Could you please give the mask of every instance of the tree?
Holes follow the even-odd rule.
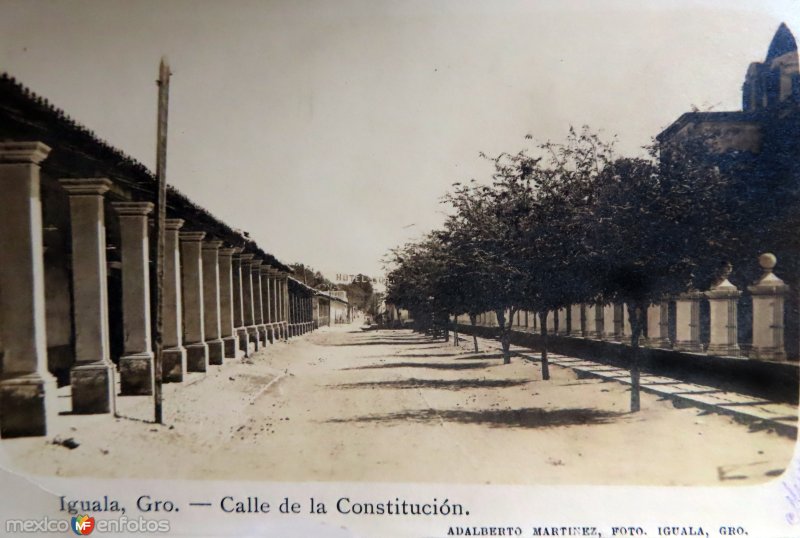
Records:
[[[467,185],[456,184],[456,190],[444,198],[456,211],[447,221],[444,228],[453,236],[460,239],[451,243],[465,249],[469,253],[472,272],[479,283],[472,292],[479,295],[476,304],[494,312],[498,321],[504,364],[510,363],[510,343],[513,318],[523,301],[522,294],[528,274],[526,270],[528,251],[522,239],[531,209],[531,190],[527,175],[526,163],[530,160],[523,153],[515,155],[502,154],[492,159],[495,169],[492,186],[481,185],[474,181]]]
[[[606,302],[623,303],[627,308],[631,329],[631,412],[640,410],[640,341],[646,322],[646,312],[649,305],[660,301],[667,295],[685,292],[693,286],[702,289],[716,278],[734,249],[736,233],[724,196],[726,180],[716,167],[694,157],[692,152],[685,151],[677,158],[658,164],[646,159],[617,159],[597,174],[594,187],[596,194],[592,210],[585,214],[587,220],[584,225],[591,233],[587,236],[585,256],[596,274],[597,294]]]

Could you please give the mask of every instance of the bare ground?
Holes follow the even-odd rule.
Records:
[[[569,369],[551,366],[551,380],[542,382],[539,366],[516,358],[505,366],[496,351],[473,353],[466,344],[461,349],[406,331],[363,332],[351,326],[330,328],[262,350],[249,361],[229,361],[205,374],[191,374],[183,384],[165,385],[165,426],[150,423],[152,402],[149,397],[117,397],[119,417],[61,415],[48,438],[13,439],[0,441],[0,464],[32,474],[105,477],[236,479],[284,481],[381,481],[516,484],[589,484],[728,485],[764,482],[780,474],[791,459],[794,441],[766,431],[753,431],[729,418],[692,408],[678,409],[650,394],[642,394],[642,412],[628,414],[629,392],[621,383],[579,378]],[[73,450],[51,442],[55,438],[72,438],[80,445]],[[59,391],[61,407],[69,409],[69,387]]]

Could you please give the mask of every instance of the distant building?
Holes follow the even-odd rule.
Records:
[[[696,137],[709,137],[714,150],[720,153],[729,151],[759,153],[767,130],[788,116],[795,116],[800,108],[800,70],[796,40],[787,26],[781,23],[771,42],[764,61],[750,63],[742,88],[742,111],[703,112],[699,111],[687,112],[657,136],[657,140],[666,146],[684,143]]]

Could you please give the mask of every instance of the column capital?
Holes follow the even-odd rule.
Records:
[[[244,249],[243,247],[233,247],[232,246],[234,255],[238,255],[237,256],[243,253]]]
[[[239,254],[240,259],[244,262],[251,262],[253,259],[255,255],[251,253],[243,253]]]
[[[154,205],[150,202],[112,202],[112,206],[118,215],[123,216],[147,216],[153,209]]]
[[[263,262],[263,260],[259,259],[253,259],[251,262],[251,267],[255,270],[259,270],[260,267]]]
[[[219,249],[222,245],[224,241],[218,240],[207,240],[203,242],[202,249],[205,250],[215,250]]]
[[[173,219],[165,219],[165,230],[178,230],[184,225],[184,219],[175,218]]]
[[[102,195],[110,189],[112,182],[107,178],[63,178],[58,181],[70,196],[77,195]]]
[[[203,240],[207,232],[185,231],[179,232],[179,237],[181,241],[188,241],[186,242],[195,241],[199,242]]]
[[[221,257],[224,256],[233,256],[236,252],[236,248],[225,247],[219,249],[219,254]]]
[[[50,146],[38,141],[12,141],[10,142],[0,142],[0,163],[5,164],[38,164],[46,158],[51,150]]]
[[[263,275],[267,276],[271,276],[271,274],[272,270],[270,266],[266,265],[261,265],[260,269],[262,274]]]

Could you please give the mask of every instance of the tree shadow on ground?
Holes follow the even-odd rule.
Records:
[[[474,354],[465,356],[461,356],[455,357],[455,360],[464,360],[487,359],[503,359],[503,353],[496,353],[494,354]]]
[[[533,382],[530,380],[510,380],[502,379],[498,380],[484,379],[461,379],[455,380],[421,379],[412,378],[404,380],[399,380],[335,384],[328,385],[328,387],[338,389],[381,389],[385,388],[394,389],[411,389],[426,388],[452,390],[490,388],[506,388],[524,385]]]
[[[424,368],[442,370],[457,370],[480,369],[491,365],[488,363],[424,363],[402,362],[400,363],[394,363],[376,364],[363,366],[344,368],[343,370],[381,369],[396,368]]]
[[[329,345],[339,347],[361,346],[380,345],[403,345],[426,344],[438,344],[440,343],[429,340],[368,340],[368,341],[337,344],[327,344]]]
[[[397,358],[419,358],[442,357],[449,357],[456,358],[459,356],[453,353],[421,353],[417,354],[395,354],[390,357]],[[380,355],[378,356],[374,356],[371,358],[386,358],[386,355]],[[480,358],[479,356],[476,358]]]
[[[329,419],[328,423],[368,423],[389,424],[397,422],[440,423],[440,421],[483,425],[494,428],[543,428],[578,425],[608,424],[626,414],[587,408],[574,408],[549,410],[537,408],[501,410],[496,409],[471,411],[467,410],[440,410],[428,409],[376,415],[369,415],[351,418]]]

